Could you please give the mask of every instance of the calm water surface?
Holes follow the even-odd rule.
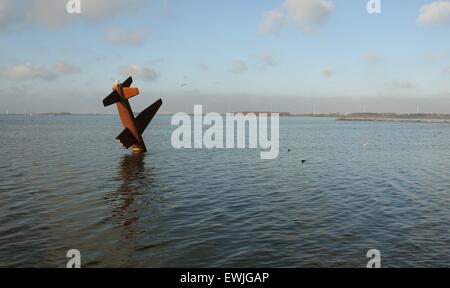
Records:
[[[174,150],[170,143],[171,131],[170,116],[158,116],[143,135],[149,149],[147,154],[135,155],[118,147],[114,139],[122,128],[116,116],[71,116],[51,117],[0,116],[0,266],[27,267],[65,267],[67,250],[74,248],[81,250],[83,266],[89,267],[365,267],[367,250],[374,248],[381,250],[383,267],[407,267],[450,266],[450,125],[441,124],[355,122],[340,122],[333,119],[280,118],[280,157],[275,160],[261,160],[259,150]],[[369,143],[368,149],[363,149],[363,143]]]

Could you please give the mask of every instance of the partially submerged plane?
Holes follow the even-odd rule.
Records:
[[[113,104],[117,104],[117,108],[119,113],[120,118],[125,129],[115,138],[126,148],[132,147],[133,151],[147,151],[145,144],[142,138],[142,134],[159,109],[162,104],[162,100],[160,99],[155,102],[143,111],[135,118],[128,100],[133,97],[139,95],[139,89],[130,87],[133,81],[131,76],[122,83],[114,83],[112,87],[113,92],[106,97],[103,101],[103,105],[106,107]]]

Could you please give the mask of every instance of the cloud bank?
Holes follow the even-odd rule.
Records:
[[[96,22],[108,20],[125,11],[129,11],[131,7],[137,7],[144,4],[148,1],[140,0],[131,0],[127,1],[119,0],[96,0],[82,1],[82,13],[74,15],[68,14],[66,10],[67,1],[59,0],[38,0],[22,1],[0,0],[0,28],[4,28],[14,23],[38,24],[47,27],[58,27],[72,21],[86,20]],[[14,15],[14,17],[8,17],[8,15]]]
[[[55,63],[52,67],[48,68],[43,65],[35,65],[29,62],[20,63],[11,67],[7,68],[0,69],[0,77],[5,79],[14,81],[21,80],[25,80],[38,79],[51,81],[63,76],[71,75],[79,72],[79,68],[77,66],[64,62],[60,61]]]

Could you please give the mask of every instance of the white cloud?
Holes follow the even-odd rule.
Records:
[[[288,14],[293,21],[302,31],[307,32],[312,32],[314,31],[325,22],[330,15],[333,9],[333,5],[330,1],[322,0],[285,0],[283,6],[287,11]]]
[[[383,60],[383,55],[381,53],[374,51],[368,51],[363,54],[363,59],[367,62],[372,63],[381,62],[379,61]]]
[[[403,80],[399,81],[392,81],[388,83],[389,86],[395,89],[409,89],[413,87],[414,85],[413,83],[407,80]]]
[[[262,53],[260,54],[256,54],[251,56],[250,61],[259,71],[264,71],[273,67],[277,65],[277,63],[274,57],[269,53]]]
[[[271,54],[263,54],[259,56],[259,60],[262,65],[267,66],[273,66],[277,63]]]
[[[114,15],[126,13],[128,11],[134,11],[134,6],[140,5],[148,1],[140,0],[87,0],[89,1],[83,0],[82,7],[83,10],[82,13],[85,17],[92,19],[102,20],[107,19]],[[39,0],[42,1],[49,1],[47,0]],[[51,0],[54,1],[61,1],[59,0]]]
[[[422,60],[427,62],[430,63],[441,63],[447,59],[449,54],[448,53],[447,51],[442,51],[440,52],[427,52],[421,55]]]
[[[438,1],[422,6],[418,19],[418,22],[422,25],[428,26],[433,25],[437,25],[450,24],[450,1]]]
[[[143,44],[146,39],[148,34],[146,30],[144,29],[140,29],[133,31],[129,31],[117,29],[113,30],[108,31],[105,38],[109,42],[116,45],[124,44],[134,46],[138,46],[142,44]]]
[[[334,75],[334,71],[333,70],[328,68],[325,68],[321,70],[320,73],[323,77],[327,77],[328,78]]]
[[[247,66],[245,62],[245,61],[238,59],[234,60],[233,59],[231,70],[233,73],[238,74],[245,72],[247,70]]]
[[[28,63],[21,63],[9,68],[1,69],[0,71],[0,75],[4,78],[11,80],[19,80],[39,78],[45,78],[47,74],[45,67],[40,65],[35,65]]]
[[[61,61],[59,61],[54,64],[51,72],[56,76],[72,75],[80,71],[80,70],[77,66]]]
[[[14,66],[8,68],[0,69],[0,77],[10,80],[27,80],[34,79],[49,80],[54,80],[59,77],[73,74],[78,72],[80,70],[76,66],[61,61],[55,63],[50,69],[42,65],[35,65],[29,62],[21,63]]]
[[[444,71],[444,74],[450,75],[450,65],[446,67],[445,66],[443,73]]]
[[[316,31],[329,17],[333,9],[333,3],[327,0],[284,0],[282,6],[278,9],[266,11],[263,16],[263,19],[258,27],[258,33],[271,33],[280,31],[285,26],[288,21],[290,21],[304,32],[308,33]]]
[[[271,10],[264,12],[263,19],[259,25],[258,28],[258,32],[262,34],[271,33],[276,33],[280,31],[285,25],[286,24],[286,20],[285,16],[282,11],[278,10]]]
[[[139,65],[135,64],[133,64],[128,66],[120,68],[120,70],[121,74],[125,77],[131,76],[142,79],[143,81],[152,82],[157,81],[160,77],[160,73],[159,71],[152,68],[143,67]]]
[[[50,27],[57,27],[67,21],[81,15],[69,15],[66,10],[67,1],[49,0],[33,0],[28,3],[22,7],[23,13],[24,21],[32,22],[44,25]]]

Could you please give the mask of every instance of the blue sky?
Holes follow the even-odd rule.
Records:
[[[111,82],[131,74],[143,94],[132,103],[139,109],[161,96],[165,102],[162,111],[173,112],[192,109],[192,104],[203,104],[211,110],[262,109],[267,108],[296,112],[306,112],[319,105],[323,112],[353,112],[369,105],[369,110],[385,111],[416,112],[417,105],[424,107],[422,112],[450,112],[450,91],[450,1],[415,0],[403,1],[382,0],[382,14],[371,15],[366,12],[367,0],[258,0],[236,1],[131,1],[81,0],[82,13],[69,15],[65,10],[66,0],[40,0],[20,1],[0,0],[0,113],[64,111],[88,113],[114,113],[114,108],[102,108],[101,99],[109,93]]]

